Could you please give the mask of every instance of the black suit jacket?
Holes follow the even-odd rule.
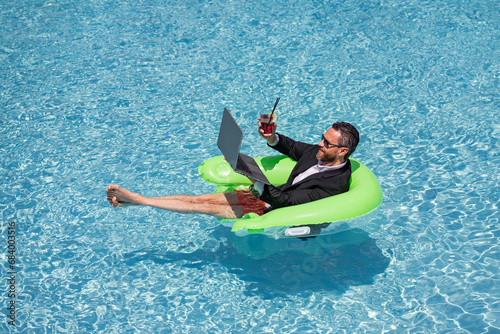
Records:
[[[277,145],[271,147],[297,161],[296,165],[292,171],[286,183],[277,187],[270,185],[265,185],[260,199],[271,205],[273,209],[288,206],[306,203],[345,192],[349,189],[349,181],[351,174],[351,165],[349,160],[342,168],[336,170],[323,172],[312,175],[299,182],[294,185],[292,183],[296,176],[318,163],[316,156],[319,149],[318,145],[313,145],[295,141],[283,135],[279,134],[279,140]]]

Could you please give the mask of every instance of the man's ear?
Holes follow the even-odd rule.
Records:
[[[345,156],[349,151],[349,149],[345,147],[343,147],[340,152],[339,155],[341,156]]]

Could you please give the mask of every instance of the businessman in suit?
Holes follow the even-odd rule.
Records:
[[[106,191],[108,202],[114,207],[129,205],[144,205],[181,213],[206,214],[224,218],[240,218],[246,214],[252,212],[261,215],[270,210],[282,207],[305,203],[342,193],[348,190],[351,171],[351,166],[348,157],[354,152],[359,141],[359,133],[351,124],[344,122],[335,123],[323,134],[320,142],[316,145],[297,142],[281,134],[276,133],[276,123],[273,124],[272,134],[264,135],[259,123],[259,134],[266,139],[269,146],[297,161],[286,183],[278,187],[264,184],[259,181],[253,180],[249,190],[238,190],[227,193],[196,195],[174,195],[148,198],[137,193],[133,193],[117,185],[110,184]]]

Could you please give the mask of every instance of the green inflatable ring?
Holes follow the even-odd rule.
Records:
[[[349,191],[341,194],[312,202],[273,210],[261,216],[251,213],[238,220],[233,224],[232,231],[234,232],[245,229],[250,233],[263,232],[265,228],[288,226],[297,226],[349,220],[365,215],[378,207],[382,201],[382,190],[376,177],[367,167],[354,159],[350,158],[352,171]],[[203,179],[217,186],[216,192],[226,192],[231,190],[248,188],[251,183],[246,177],[233,171],[222,155],[207,160],[199,166],[199,172]],[[285,183],[296,162],[284,155],[255,158],[262,171],[273,185],[279,185]]]

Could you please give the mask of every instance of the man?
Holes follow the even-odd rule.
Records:
[[[297,161],[297,163],[285,184],[277,187],[264,184],[259,181],[251,180],[253,184],[248,191],[242,190],[226,193],[199,195],[175,195],[150,198],[131,192],[116,185],[109,185],[107,189],[107,199],[113,207],[128,205],[144,205],[181,213],[207,214],[222,218],[240,218],[247,213],[254,212],[260,215],[271,209],[300,204],[339,194],[348,190],[351,168],[348,158],[355,150],[359,140],[359,133],[350,123],[341,122],[335,123],[322,136],[321,141],[316,145],[308,144],[295,141],[281,134],[276,134],[276,123],[273,124],[272,134],[264,136],[264,131],[259,127],[259,134],[267,140],[269,146]]]

